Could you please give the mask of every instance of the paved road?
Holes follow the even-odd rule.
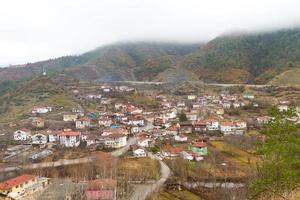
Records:
[[[113,83],[126,83],[136,85],[141,85],[145,84],[152,85],[160,85],[168,83],[169,82],[158,82],[142,81],[98,81],[98,82]]]
[[[131,200],[144,200],[155,191],[159,190],[170,176],[171,172],[170,169],[163,161],[159,160],[160,165],[160,169],[161,177],[158,181],[153,184],[141,185],[136,185],[134,192],[131,198]],[[148,154],[150,158],[158,160],[152,153],[150,153]]]
[[[110,153],[113,154],[111,155],[118,157],[122,155],[127,152],[130,148],[130,144],[131,145],[136,143],[136,138],[134,137],[130,138],[129,139],[127,142],[127,145],[124,147],[116,150]]]
[[[241,86],[258,87],[265,87],[270,86],[272,85],[267,85],[249,84],[228,84],[210,83],[204,83],[200,81],[191,81],[189,82],[200,83],[204,85],[211,86],[229,87],[236,86]],[[154,82],[140,81],[109,81],[107,82],[116,83],[126,83],[136,85],[141,85],[145,84],[150,85],[158,85],[169,84],[173,82]],[[176,82],[174,82],[174,83],[178,83]]]
[[[83,157],[85,158],[81,158],[69,160],[65,159],[61,159],[57,161],[51,162],[47,162],[30,164],[22,166],[10,167],[8,167],[0,169],[0,173],[6,172],[5,173],[9,172],[18,171],[23,169],[28,170],[44,168],[53,167],[64,166],[78,164],[86,163],[91,162],[93,161],[92,157]],[[136,138],[132,137],[134,138],[129,138],[129,139],[126,146],[111,152],[112,155],[117,157],[120,156],[129,150],[130,146],[131,145],[135,143],[136,143]]]
[[[272,85],[265,85],[249,84],[226,84],[210,83],[204,83],[204,85],[209,86],[215,86],[226,87],[241,86],[255,87],[260,88],[271,86]]]

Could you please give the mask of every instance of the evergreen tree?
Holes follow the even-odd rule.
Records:
[[[295,109],[291,108],[286,112],[280,112],[277,108],[272,108],[270,112],[271,116],[275,118],[264,128],[263,134],[265,135],[265,141],[258,144],[258,152],[261,156],[261,162],[258,163],[258,167],[257,180],[253,182],[250,188],[251,199],[266,198],[277,196],[283,199],[289,199],[289,195],[300,186],[300,134],[296,126],[287,119],[295,115]]]
[[[186,114],[182,112],[183,113],[180,113],[179,117],[179,121],[182,122],[187,121],[187,118]]]

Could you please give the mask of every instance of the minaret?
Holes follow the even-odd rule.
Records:
[[[47,75],[45,68],[43,66],[43,70],[42,75],[45,76]]]

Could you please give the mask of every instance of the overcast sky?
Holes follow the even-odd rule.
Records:
[[[205,41],[225,32],[238,31],[253,31],[267,29],[275,29],[283,27],[292,27],[300,24],[300,0],[295,0],[1,0],[0,9],[0,66],[31,62],[66,55],[79,54],[105,44],[129,40],[148,40],[190,42]]]

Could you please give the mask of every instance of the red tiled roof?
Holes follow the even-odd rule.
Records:
[[[149,138],[150,136],[150,135],[144,132],[141,132],[137,134],[137,138],[141,139],[144,138]]]
[[[201,120],[196,122],[195,121],[194,125],[199,126],[206,126],[207,122],[205,120]]]
[[[114,134],[111,134],[103,137],[105,138],[109,138],[114,139],[119,138],[126,137],[126,135],[117,133],[112,133]]]
[[[180,126],[192,126],[192,122],[188,121],[184,121],[186,122],[180,122]]]
[[[79,136],[82,134],[79,132],[67,131],[69,132],[63,132],[59,135],[64,136]]]
[[[177,131],[177,127],[176,126],[172,126],[166,129],[169,131]]]
[[[127,135],[128,134],[128,130],[124,128],[120,128],[122,127],[118,128],[107,128],[103,130],[103,134],[105,131],[105,133],[116,134],[120,134]]]
[[[206,143],[202,142],[196,142],[191,145],[194,147],[201,148],[206,147]]]
[[[185,149],[184,148],[183,146],[175,146],[167,145],[163,147],[163,151],[165,152],[169,152],[173,154],[178,154]]]
[[[5,190],[11,189],[13,187],[21,184],[27,181],[32,180],[36,178],[36,176],[27,174],[26,174],[19,176],[5,181],[0,183],[0,189]]]
[[[224,121],[226,122],[221,122],[221,125],[224,126],[235,126],[235,123],[231,121]]]

